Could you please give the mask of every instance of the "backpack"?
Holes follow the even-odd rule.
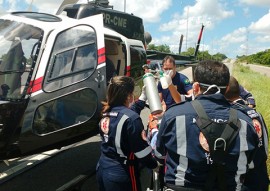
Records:
[[[230,108],[230,112],[229,119],[227,122],[218,123],[210,119],[203,108],[201,104],[197,99],[191,102],[193,107],[198,115],[197,120],[196,118],[196,123],[200,129],[200,130],[206,139],[209,146],[209,150],[211,158],[214,161],[211,165],[207,180],[205,186],[205,190],[210,191],[208,190],[213,190],[215,186],[215,182],[217,181],[218,185],[220,191],[226,191],[226,181],[225,177],[226,157],[227,153],[238,134],[241,126],[241,122],[237,117],[237,110]]]

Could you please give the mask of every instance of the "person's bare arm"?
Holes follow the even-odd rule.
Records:
[[[190,89],[187,93],[187,95],[192,95],[193,93],[193,89]]]
[[[176,87],[172,84],[170,84],[168,88],[170,92],[173,99],[174,99],[175,103],[180,103],[182,101],[181,98],[181,94],[178,92]]]

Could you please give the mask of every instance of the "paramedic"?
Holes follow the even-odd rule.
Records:
[[[176,71],[176,67],[175,60],[172,56],[167,56],[163,59],[162,68],[164,72],[169,78],[167,78],[167,82],[169,86],[167,89],[163,89],[161,84],[159,81],[158,88],[159,95],[162,101],[166,102],[165,103],[167,108],[172,105],[172,104],[181,102],[181,95],[191,95],[193,91],[192,90],[192,85],[190,81],[185,75],[180,73]]]
[[[262,115],[246,105],[244,100],[240,96],[241,89],[239,88],[239,84],[237,80],[232,76],[231,76],[228,90],[225,94],[225,96],[229,101],[232,104],[233,108],[237,109],[241,111],[247,115],[252,119],[254,127],[255,128],[259,138],[259,148],[256,153],[254,159],[249,166],[248,172],[245,178],[243,191],[254,191],[252,190],[261,191],[268,191],[269,179],[267,171],[267,164],[266,164],[268,153],[268,135],[267,128]]]
[[[165,166],[165,176],[164,180],[167,187],[174,190],[210,190],[231,191],[240,190],[243,182],[243,177],[247,170],[247,166],[254,155],[259,141],[251,120],[248,116],[241,112],[231,108],[230,103],[225,99],[224,94],[229,83],[230,74],[227,66],[220,62],[209,60],[199,62],[194,71],[194,80],[193,89],[195,100],[188,102],[181,102],[170,107],[163,116],[159,130],[156,145],[155,155],[161,159],[166,157]],[[213,133],[215,139],[209,139],[209,133]],[[204,130],[201,125],[206,125]],[[235,136],[235,140],[230,138]],[[204,112],[204,118],[201,116]],[[208,124],[204,124],[205,120]],[[219,137],[215,135],[219,133]]]
[[[152,155],[152,149],[147,142],[143,124],[139,114],[128,108],[134,103],[134,98],[133,94],[134,88],[134,81],[132,78],[124,76],[115,76],[110,81],[107,92],[107,102],[103,103],[102,119],[99,124],[99,128],[102,141],[101,144],[101,155],[97,167],[97,178],[100,190],[103,191],[113,190],[122,191],[134,191],[141,190],[139,179],[138,164],[139,161],[151,169],[158,168],[158,164]]]

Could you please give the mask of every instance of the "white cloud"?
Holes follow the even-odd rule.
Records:
[[[190,29],[194,29],[194,30],[198,29],[202,22],[206,25],[207,25],[208,29],[213,28],[216,22],[220,22],[221,20],[225,19],[234,15],[234,12],[225,10],[226,4],[222,4],[218,2],[220,1],[214,0],[197,0],[195,5],[193,6],[188,6],[184,8],[184,11],[182,15],[180,15],[177,13],[174,14],[171,21],[167,23],[162,24],[160,28],[163,31],[174,30],[178,30],[185,29],[187,24],[187,17],[189,22],[188,24]]]
[[[207,43],[210,43],[204,47],[204,50],[208,50],[210,54],[222,53],[229,57],[233,57],[236,55],[242,55],[246,53],[247,42],[247,34],[248,36],[247,30],[248,32],[247,28],[243,27],[242,27],[235,30],[219,39],[212,39],[212,41]]]
[[[224,2],[223,5],[220,1],[216,0],[197,0],[195,5],[188,8],[187,6],[184,10],[184,15],[187,15],[187,11],[189,11],[189,13],[192,17],[193,16],[200,18],[200,16],[203,22],[205,18],[211,18],[212,21],[217,21],[225,19],[234,15],[234,12],[232,11],[227,11],[226,8],[227,6]]]
[[[9,0],[7,1],[9,5],[9,10],[7,10],[8,12],[15,11],[17,7],[17,0]]]
[[[172,2],[172,0],[168,0],[164,1],[156,0],[149,1],[143,0],[126,0],[126,12],[128,13],[132,13],[136,16],[137,16],[141,17],[144,21],[145,22],[158,22],[160,19],[160,15],[171,6]],[[124,4],[125,0],[120,0],[122,1],[116,0],[109,0],[110,4],[113,5],[115,10],[125,11],[124,10]]]
[[[179,41],[180,34],[184,34],[184,39],[182,51],[189,47],[195,47],[198,39],[198,35],[200,31],[201,26],[202,22],[207,30],[213,29],[216,23],[220,22],[225,19],[233,16],[234,12],[226,9],[227,5],[222,3],[217,0],[197,0],[195,4],[191,6],[184,7],[184,10],[182,14],[177,13],[173,13],[169,22],[161,24],[159,28],[159,32],[171,32],[172,34],[170,38],[166,37],[166,38],[162,37],[157,40],[153,37],[154,41],[161,44],[168,44],[173,52],[178,51]],[[201,46],[200,51],[203,47],[206,51],[209,46],[203,45],[205,46]],[[188,19],[188,24],[186,23]],[[162,40],[165,39],[165,41]]]
[[[221,38],[221,42],[228,44],[233,43],[239,43],[243,42],[247,40],[247,30],[248,32],[247,28],[243,27],[241,28],[239,28],[233,31],[232,33],[228,34],[225,36]]]
[[[270,37],[269,33],[264,35],[255,36],[251,34],[250,33],[250,27],[248,28],[243,27],[235,30],[233,32],[226,35],[222,37],[220,41],[218,42],[219,46],[222,51],[219,52],[221,52],[228,56],[233,55],[244,55],[249,54],[247,55],[258,53],[256,52],[262,51],[269,48],[269,45],[263,45],[270,42]],[[258,29],[257,33],[261,33]]]
[[[269,23],[270,17],[270,9],[268,13],[269,14],[267,14],[262,17],[257,21],[256,22],[252,22],[250,26],[249,25],[249,29],[252,33],[263,34],[269,34],[270,28],[270,21]]]
[[[33,1],[32,5],[33,11],[36,11],[48,13],[55,13],[62,1],[56,0],[58,1],[52,0],[45,0],[47,1],[41,0],[33,0]],[[15,11],[28,11],[29,7],[30,4],[32,1],[32,0],[8,0],[4,2],[5,1],[1,0],[0,3],[2,9],[3,9],[4,3],[7,5],[8,9],[6,10],[0,10],[0,14],[3,13]],[[22,8],[22,5],[26,5],[24,6],[28,8]]]
[[[0,7],[1,5],[0,10],[0,16],[6,13],[6,10],[3,9],[3,0],[0,0]]]
[[[261,7],[270,6],[270,1],[268,0],[240,0],[241,3],[249,5],[261,6],[263,6]]]
[[[63,1],[49,0],[45,0],[47,1],[41,0],[35,0],[33,1],[33,5],[39,12],[52,13],[50,14],[55,14],[62,2]],[[27,0],[29,4],[31,1],[31,0]]]
[[[266,35],[264,36],[258,36],[256,37],[256,41],[262,43],[270,43],[270,35]]]

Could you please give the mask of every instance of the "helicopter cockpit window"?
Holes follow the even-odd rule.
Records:
[[[90,76],[94,71],[97,65],[97,54],[96,35],[92,27],[81,25],[64,31],[57,36],[50,59],[48,68],[46,76],[46,82],[44,85],[44,90],[50,92],[70,85],[83,80]]]
[[[145,63],[146,65],[146,54],[143,48],[144,47],[136,46],[130,46],[131,56],[131,64],[130,71],[126,71],[131,73],[129,74],[134,77],[136,82],[134,92],[135,97],[139,97],[141,92],[141,87],[143,83],[142,80],[141,76],[144,74],[144,70],[143,72],[142,67]]]
[[[141,78],[141,77],[143,74],[143,70],[141,69],[144,64],[146,64],[146,54],[143,48],[143,47],[136,46],[132,46],[130,47],[131,53],[131,69],[130,73],[135,79],[137,78]]]
[[[34,48],[36,46],[35,54],[37,50],[37,46],[40,46],[40,43],[43,31],[36,27],[19,22],[0,19],[0,83],[0,100],[17,100],[25,97],[31,75],[33,66],[36,58],[32,56]]]

